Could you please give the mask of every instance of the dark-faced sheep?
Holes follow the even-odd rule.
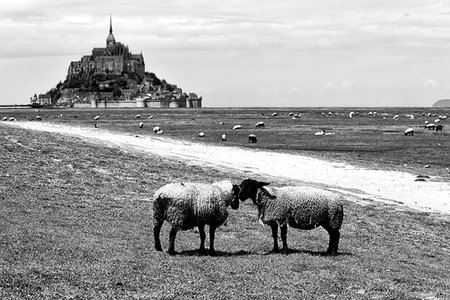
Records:
[[[272,230],[273,244],[272,252],[278,252],[278,227],[280,227],[284,253],[288,253],[287,238],[287,225],[295,228],[307,230],[313,229],[321,226],[327,230],[330,238],[327,253],[331,255],[337,255],[340,234],[340,230],[343,220],[343,206],[336,194],[320,189],[309,187],[294,186],[265,188],[269,183],[261,182],[251,179],[245,179],[240,185],[239,198],[243,201],[250,198],[257,207],[258,211],[258,219],[262,222],[270,226]]]
[[[257,138],[255,134],[249,134],[248,139],[249,143],[257,143]]]
[[[164,221],[166,221],[171,224],[168,253],[172,255],[176,253],[174,248],[176,235],[179,230],[186,230],[198,227],[200,235],[200,253],[205,253],[205,225],[209,225],[210,231],[210,246],[209,250],[211,255],[215,254],[214,244],[215,232],[216,228],[225,223],[228,215],[227,207],[230,206],[234,209],[239,208],[239,201],[238,197],[239,189],[238,185],[233,185],[229,180],[212,183],[214,184],[186,182],[188,183],[173,183],[165,185],[155,192],[153,206],[154,235],[155,249],[158,251],[162,251],[160,240],[160,231]]]
[[[438,131],[443,131],[443,125],[439,124],[440,125],[436,125],[435,130]]]

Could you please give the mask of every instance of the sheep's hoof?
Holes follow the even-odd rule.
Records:
[[[206,249],[204,248],[200,248],[198,251],[199,254],[202,255],[206,255],[207,253]]]
[[[216,256],[217,254],[215,250],[209,250],[209,255],[212,256]]]
[[[281,250],[281,254],[286,255],[290,254],[289,253],[289,249],[288,248],[284,248]]]
[[[155,246],[155,250],[158,251],[162,251],[162,247],[160,246]]]
[[[279,249],[272,249],[272,250],[266,253],[266,255],[274,254],[278,254],[279,253]]]
[[[177,253],[172,249],[170,249],[166,252],[170,255],[174,255]]]

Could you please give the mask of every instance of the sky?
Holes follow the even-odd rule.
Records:
[[[147,71],[154,73],[161,79],[182,88],[184,92],[194,92],[203,97],[203,107],[331,107],[360,106],[364,107],[401,106],[428,107],[438,100],[450,98],[450,1],[424,0],[289,0],[278,1],[258,0],[172,0],[132,1],[110,0],[89,1],[41,0],[0,1],[0,104],[28,104],[32,95],[46,92],[65,79],[70,62],[80,60],[83,55],[90,55],[93,47],[104,47],[109,30],[109,19],[112,14],[113,32],[116,40],[129,46],[130,52],[143,54]]]

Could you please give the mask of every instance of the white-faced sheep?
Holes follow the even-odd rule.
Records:
[[[210,184],[206,183],[173,183],[165,185],[155,192],[153,206],[154,238],[154,246],[157,251],[162,251],[160,239],[160,231],[164,221],[166,221],[171,224],[171,228],[169,236],[169,246],[168,253],[172,255],[175,254],[175,241],[176,235],[179,230],[186,230],[198,227],[200,235],[200,246],[199,251],[205,254],[205,225],[209,225],[210,231],[210,246],[209,251],[211,255],[215,255],[214,243],[215,231],[217,227],[225,223],[228,215],[227,207],[230,206],[234,209],[239,208],[239,201],[238,197],[239,189],[238,185],[233,185],[230,181],[226,180]]]
[[[234,130],[242,129],[242,126],[240,125],[236,125],[233,127],[233,131]]]
[[[413,136],[414,134],[414,129],[412,128],[407,128],[404,133],[405,136]]]
[[[257,138],[255,134],[249,134],[248,138],[248,142],[251,143],[257,143]]]
[[[331,192],[320,189],[309,187],[294,186],[265,188],[269,183],[261,182],[251,179],[245,179],[240,185],[239,198],[243,201],[250,198],[257,207],[258,211],[258,219],[262,222],[269,225],[272,230],[273,243],[274,243],[272,252],[278,252],[278,226],[281,230],[281,236],[283,244],[283,252],[288,253],[287,238],[287,225],[295,228],[307,230],[313,229],[321,226],[327,230],[330,238],[327,253],[331,255],[337,255],[340,234],[340,230],[343,220],[343,206],[337,195]]]
[[[222,141],[226,141],[227,138],[226,134],[222,134],[221,139]]]

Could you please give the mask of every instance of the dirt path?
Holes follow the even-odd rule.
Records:
[[[285,180],[291,182],[306,183],[319,186],[345,194],[354,201],[378,201],[390,203],[426,212],[450,214],[450,184],[439,177],[428,179],[424,182],[415,181],[417,174],[399,172],[365,169],[342,163],[333,163],[304,156],[258,150],[210,145],[180,141],[160,136],[144,136],[110,132],[101,129],[67,126],[41,122],[8,122],[0,124],[69,135],[85,139],[95,143],[101,143],[114,147],[119,147],[125,151],[134,151],[173,158],[193,164],[202,165],[230,171],[237,171],[245,173],[249,177]]]

